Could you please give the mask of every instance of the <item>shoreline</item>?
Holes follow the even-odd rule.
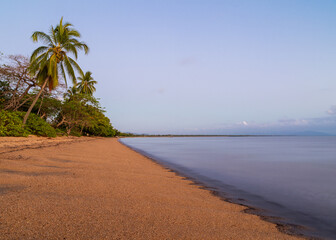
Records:
[[[262,220],[276,225],[277,229],[281,232],[288,235],[293,236],[310,239],[311,238],[316,239],[303,231],[307,229],[303,226],[290,223],[287,223],[285,219],[275,216],[271,216],[264,214],[265,210],[261,208],[255,207],[248,204],[248,200],[239,198],[239,200],[237,199],[229,198],[225,196],[227,193],[220,190],[215,187],[210,186],[196,178],[191,176],[184,172],[168,165],[161,161],[156,159],[152,156],[146,152],[140,149],[132,147],[122,142],[119,138],[118,142],[122,144],[131,150],[136,152],[140,154],[162,167],[170,171],[183,178],[183,180],[192,181],[194,185],[198,186],[202,189],[209,191],[213,196],[218,198],[226,202],[242,206],[247,209],[242,210],[243,213],[250,214],[257,216]],[[247,201],[247,204],[242,202]]]
[[[82,141],[39,148],[18,150],[14,152],[0,153],[1,172],[0,183],[0,203],[2,214],[0,218],[0,239],[27,238],[25,239],[39,238],[102,239],[268,239],[272,238],[281,239],[299,239],[296,237],[279,232],[275,224],[263,221],[259,217],[241,212],[248,208],[236,204],[225,202],[213,195],[210,190],[196,185],[193,181],[187,180],[161,165],[130,149],[116,139],[95,138],[91,141]]]

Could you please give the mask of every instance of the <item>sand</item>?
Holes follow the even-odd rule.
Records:
[[[244,207],[226,202],[197,186],[139,154],[127,148],[115,139],[67,138],[48,139],[44,138],[0,138],[0,239],[298,239],[295,237],[279,232],[274,224],[262,220],[257,216],[243,213]]]

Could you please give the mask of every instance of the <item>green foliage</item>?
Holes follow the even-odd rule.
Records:
[[[50,126],[47,122],[36,115],[35,114],[31,114],[28,119],[27,124],[22,128],[22,120],[25,114],[24,112],[20,112],[16,111],[16,112],[2,110],[0,113],[0,136],[28,136],[29,134],[33,134],[39,136],[56,137],[56,133],[55,129]]]
[[[75,70],[82,74],[82,71],[77,62],[68,55],[73,54],[77,60],[78,50],[84,50],[85,54],[87,54],[89,49],[85,43],[79,41],[80,33],[76,30],[72,28],[72,24],[68,23],[63,24],[63,17],[62,17],[59,24],[55,28],[51,25],[50,33],[49,35],[43,32],[37,31],[32,34],[32,39],[36,42],[40,40],[47,45],[39,47],[31,54],[29,70],[30,74],[36,76],[37,83],[41,86],[41,90],[32,103],[25,116],[23,122],[25,124],[30,113],[41,93],[48,83],[49,91],[50,91],[56,88],[59,84],[59,81],[62,77],[67,84],[66,75],[70,77],[74,85],[76,85],[76,81]]]
[[[79,51],[83,50],[86,55],[89,49],[87,45],[83,42],[79,41],[80,33],[72,27],[71,23],[63,23],[63,17],[55,27],[51,26],[49,34],[43,32],[37,31],[32,34],[32,39],[34,42],[41,41],[45,45],[39,47],[32,53],[30,61],[22,56],[13,56],[8,58],[15,62],[11,66],[4,65],[0,65],[0,110],[0,130],[0,136],[27,136],[30,134],[41,136],[53,137],[66,135],[83,136],[81,135],[112,137],[117,135],[118,131],[114,129],[109,120],[104,114],[104,110],[99,105],[99,101],[92,96],[96,89],[94,85],[98,83],[93,79],[91,71],[84,74],[76,61]],[[64,80],[67,87],[67,76],[71,79],[74,87],[65,94],[63,100],[58,95],[51,92],[59,85],[59,80]],[[80,82],[77,85],[75,70],[81,75],[77,78]],[[47,86],[50,92],[45,91]],[[74,59],[69,56],[74,56]]]
[[[108,118],[101,112],[96,108],[92,108],[93,109],[90,109],[90,113],[91,118],[88,125],[89,126],[84,129],[84,132],[90,135],[106,137],[112,137],[116,136],[117,131],[113,128],[110,122],[109,118]]]
[[[56,135],[59,136],[66,136],[66,132],[62,129],[58,128],[54,129],[56,130]]]
[[[88,71],[85,74],[81,73],[81,76],[77,78],[80,81],[77,83],[78,91],[83,94],[87,94],[92,95],[96,90],[95,86],[93,85],[97,84],[97,81],[94,80],[92,76],[92,72]]]
[[[28,129],[22,127],[22,113],[20,112],[14,112],[1,110],[0,113],[0,136],[17,136],[15,137],[22,136],[28,136],[30,132],[29,133]]]
[[[140,136],[132,133],[124,133],[117,130],[116,131],[116,136],[125,137],[131,137]],[[144,134],[143,136],[145,136]]]
[[[56,131],[53,127],[52,127],[44,120],[39,117],[35,114],[30,114],[30,115],[26,124],[25,127],[26,128],[30,131],[30,133],[38,136],[55,137],[57,136]]]
[[[31,134],[42,136],[52,137],[68,135],[77,136],[92,136],[113,137],[118,135],[119,133],[111,124],[109,118],[106,117],[98,102],[94,97],[87,94],[73,93],[73,94],[65,96],[65,100],[61,101],[47,94],[39,100],[33,109],[24,128],[22,126],[22,120],[28,107],[30,103],[28,100],[20,109],[24,111],[8,111],[2,110],[0,113],[0,136],[27,136]]]
[[[81,129],[75,128],[74,127],[71,131],[71,136],[79,137],[83,135],[82,134],[80,130]]]
[[[45,119],[52,119],[56,117],[59,112],[61,108],[62,102],[49,94],[50,93],[44,93],[43,97],[41,97],[38,99],[31,112],[43,117]],[[27,111],[29,107],[32,103],[32,99],[28,101],[18,110],[23,111]]]
[[[116,135],[116,130],[112,126],[109,119],[105,116],[102,109],[100,108],[99,103],[94,97],[88,94],[73,93],[65,95],[66,99],[62,105],[59,115],[56,119],[55,125],[65,128],[68,135],[75,135],[73,136],[84,135],[95,136],[112,137]]]
[[[30,60],[31,64],[30,67],[30,71],[33,75],[37,74],[37,79],[41,85],[47,78],[49,90],[51,90],[57,87],[59,83],[59,78],[62,77],[66,82],[66,74],[70,77],[73,83],[76,84],[75,70],[82,73],[81,69],[74,59],[73,59],[68,55],[70,54],[74,55],[76,60],[78,55],[78,50],[84,50],[85,54],[87,54],[89,49],[85,43],[79,41],[80,33],[72,27],[72,24],[68,23],[63,23],[63,19],[62,17],[59,23],[56,27],[51,26],[50,32],[49,34],[39,31],[34,32],[31,37],[34,42],[42,41],[46,45],[38,47],[32,54]]]

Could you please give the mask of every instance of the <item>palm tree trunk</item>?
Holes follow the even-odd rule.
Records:
[[[39,92],[36,96],[34,100],[26,113],[23,120],[23,125],[21,126],[24,126],[25,125],[28,118],[33,108],[37,101],[44,89],[49,79],[49,77],[47,77],[41,88]]]
[[[37,114],[38,116],[40,113],[40,112],[43,102],[44,96],[43,94],[41,101]]]

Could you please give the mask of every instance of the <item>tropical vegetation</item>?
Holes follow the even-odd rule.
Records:
[[[89,71],[85,73],[86,74],[81,73],[81,76],[77,78],[79,81],[77,84],[78,89],[80,93],[92,95],[96,90],[95,86],[97,83],[98,82],[94,80],[90,71]]]
[[[120,134],[111,124],[99,102],[93,95],[96,90],[97,81],[93,79],[92,72],[88,71],[84,73],[77,62],[78,52],[83,50],[86,55],[89,50],[88,46],[80,40],[81,34],[69,23],[63,23],[63,17],[56,26],[51,26],[48,33],[37,31],[33,33],[31,37],[34,42],[41,42],[45,45],[37,47],[33,52],[30,59],[20,55],[0,56],[0,136],[26,136],[30,134],[52,137],[59,135],[71,135],[80,136],[85,135],[110,137]],[[72,87],[67,85],[70,78]]]

